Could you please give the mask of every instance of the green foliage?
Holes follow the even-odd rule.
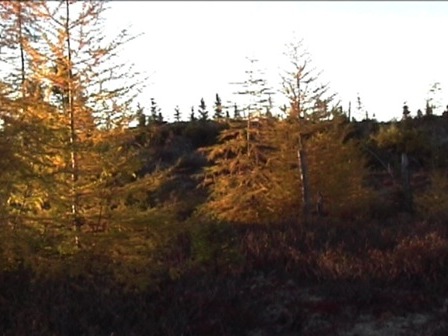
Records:
[[[238,236],[235,231],[231,226],[218,222],[216,223],[195,223],[191,231],[191,255],[193,264],[197,264],[203,267],[209,267],[213,268],[217,271],[222,271],[236,267],[243,262],[243,258],[239,249],[239,243]]]
[[[353,140],[346,140],[351,128],[349,124],[341,123],[338,121],[329,122],[329,127],[321,131],[314,133],[309,140],[307,146],[310,170],[310,176],[313,193],[316,197],[320,191],[324,196],[325,202],[331,215],[341,215],[345,213],[350,213],[359,215],[368,213],[368,209],[373,200],[373,191],[366,186],[366,182],[368,171],[365,158],[359,145]]]
[[[448,179],[445,172],[439,171],[434,171],[430,177],[430,186],[424,191],[416,196],[415,199],[416,206],[418,210],[425,218],[438,221],[445,221],[448,217],[448,199],[447,195],[448,187]]]
[[[378,133],[371,136],[372,139],[379,147],[394,151],[398,153],[404,152],[411,154],[428,149],[427,148],[427,138],[424,132],[414,127],[409,123],[400,123],[402,124],[392,123],[392,124],[380,127]]]

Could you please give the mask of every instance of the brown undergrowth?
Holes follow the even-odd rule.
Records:
[[[190,223],[155,249],[128,255],[130,250],[114,248],[79,252],[66,257],[34,256],[34,262],[20,262],[0,273],[0,327],[3,335],[246,335],[259,330],[271,335],[292,333],[313,334],[311,330],[323,335],[330,334],[334,325],[367,311],[381,315],[384,309],[397,313],[412,310],[430,309],[447,292],[444,285],[448,279],[448,241],[446,226],[440,222],[410,221],[407,217],[397,218],[389,222],[345,223],[319,219],[304,227],[294,223],[267,226],[237,227],[227,224]],[[325,316],[326,326],[312,327],[311,317],[317,314]]]

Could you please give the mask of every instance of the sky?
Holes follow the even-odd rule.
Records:
[[[433,99],[440,107],[434,114],[441,114],[448,103],[448,50],[445,37],[448,19],[448,2],[426,1],[193,1],[112,1],[106,18],[108,30],[113,35],[119,28],[131,25],[131,32],[142,35],[124,51],[122,57],[128,62],[134,63],[136,69],[149,75],[147,86],[139,97],[140,104],[149,108],[150,98],[154,96],[167,120],[172,120],[175,105],[179,105],[183,118],[187,120],[192,106],[197,107],[202,97],[211,111],[217,92],[224,102],[238,99],[232,94],[238,89],[230,83],[246,79],[244,71],[248,69],[246,57],[256,57],[266,70],[266,78],[272,86],[279,88],[279,73],[288,66],[281,61],[285,44],[301,37],[315,68],[322,71],[321,80],[328,83],[331,90],[337,93],[344,110],[352,102],[352,114],[358,119],[364,118],[356,110],[358,94],[369,116],[381,120],[400,119],[405,101],[414,116],[418,108],[424,110],[431,86],[438,81],[440,89]]]

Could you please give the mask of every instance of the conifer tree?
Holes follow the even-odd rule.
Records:
[[[309,165],[309,174],[313,203],[315,206],[318,195],[323,195],[324,203],[331,216],[338,216],[343,214],[352,213],[353,216],[359,216],[365,214],[368,206],[373,199],[374,195],[372,190],[366,187],[366,180],[368,176],[368,171],[366,159],[358,143],[353,139],[347,139],[353,127],[354,126],[346,122],[345,118],[341,117],[336,117],[331,120],[323,122],[319,131],[313,130],[307,144],[307,150]]]
[[[137,110],[136,114],[138,123],[138,127],[145,127],[146,125],[146,116],[144,113],[144,109],[139,103],[137,106]]]
[[[118,197],[119,181],[132,173],[136,164],[132,153],[123,145],[129,140],[124,132],[133,117],[130,106],[135,96],[135,90],[140,83],[132,70],[116,60],[118,49],[133,37],[123,30],[116,39],[108,44],[103,33],[101,18],[106,8],[103,2],[86,2],[65,0],[56,7],[44,2],[45,10],[40,14],[47,22],[44,41],[37,47],[27,42],[25,50],[29,56],[31,79],[44,89],[46,93],[40,106],[47,111],[47,126],[51,131],[48,137],[54,143],[52,159],[48,168],[53,174],[52,180],[57,186],[49,194],[53,220],[65,221],[69,213],[73,226],[79,231],[85,222],[91,227],[104,221],[112,197]],[[49,121],[53,122],[55,126],[48,125]]]
[[[253,58],[246,58],[249,63],[249,68],[245,71],[246,77],[245,81],[232,83],[240,87],[235,93],[241,96],[243,100],[242,108],[241,110],[247,118],[251,118],[253,114],[259,115],[264,114],[264,111],[271,106],[272,102],[270,98],[274,93],[271,87],[268,85],[263,69],[258,66],[259,59]]]
[[[276,171],[283,163],[278,163],[279,153],[279,136],[275,134],[277,120],[266,113],[266,108],[273,102],[268,98],[271,93],[261,71],[254,66],[257,60],[249,59],[251,67],[246,73],[248,77],[246,81],[237,84],[242,85],[242,90],[237,92],[246,98],[244,110],[247,114],[247,120],[241,120],[238,107],[234,104],[234,120],[229,123],[228,128],[222,131],[217,145],[203,149],[212,165],[204,170],[204,185],[208,186],[210,193],[209,199],[201,208],[205,214],[210,214],[221,220],[239,223],[268,223],[286,219],[284,209],[286,210],[285,192],[282,190],[287,183]]]
[[[442,105],[440,96],[442,91],[442,90],[441,86],[439,82],[436,82],[432,83],[428,92],[426,102],[427,100],[426,109],[426,113],[427,115],[431,115],[433,114],[435,110],[439,109]]]
[[[312,65],[311,58],[309,54],[305,49],[303,45],[303,40],[296,40],[286,45],[284,55],[290,64],[281,76],[282,82],[283,92],[288,99],[290,103],[289,117],[295,119],[299,118],[308,119],[312,118],[315,120],[324,119],[329,116],[329,108],[322,110],[322,106],[327,106],[333,99],[336,95],[328,93],[329,89],[328,84],[320,84],[320,72],[316,72]],[[327,105],[316,104],[318,101],[322,102]]]
[[[151,110],[150,120],[153,122],[159,121],[159,117],[161,113],[161,110],[158,105],[155,99],[156,98],[151,98],[151,103],[150,112]]]
[[[220,120],[223,118],[223,108],[220,96],[217,94],[216,93],[215,108],[215,112],[213,117],[214,119],[219,121]]]
[[[193,105],[191,108],[190,119],[191,123],[192,122],[197,120],[195,114],[195,110]]]
[[[30,43],[37,42],[42,32],[41,25],[44,23],[39,13],[42,9],[42,2],[18,1],[0,1],[0,17],[1,21],[0,26],[2,34],[0,41],[1,56],[0,61],[8,64],[8,70],[12,65],[13,72],[4,74],[10,84],[24,95],[25,86],[27,77],[27,71],[26,67],[27,57],[25,50],[25,42]]]
[[[308,163],[309,156],[317,153],[308,153],[308,141],[313,135],[323,131],[328,126],[322,122],[330,118],[334,109],[329,107],[334,95],[328,95],[329,87],[325,84],[319,84],[319,75],[311,66],[310,56],[303,46],[303,40],[298,40],[287,45],[284,55],[290,61],[290,66],[282,76],[283,92],[291,105],[282,109],[286,115],[286,120],[277,124],[279,129],[278,133],[280,137],[279,141],[283,143],[280,153],[284,157],[286,166],[295,167],[296,172],[288,171],[284,172],[286,179],[291,181],[298,177],[301,191],[300,202],[303,212],[303,218],[306,222],[310,216],[313,188],[310,174],[312,170]],[[296,194],[290,191],[290,195]]]
[[[10,137],[15,147],[15,156],[19,162],[26,162],[27,166],[15,172],[19,174],[14,181],[14,187],[10,189],[9,202],[15,205],[10,208],[15,212],[14,221],[19,221],[41,210],[52,185],[51,176],[56,172],[51,168],[51,159],[55,162],[61,159],[54,152],[60,130],[55,122],[60,116],[50,114],[51,106],[42,102],[44,95],[43,87],[39,80],[33,77],[31,73],[29,46],[37,47],[45,35],[43,28],[49,20],[43,15],[47,4],[41,1],[37,2],[20,1],[14,2],[1,1],[0,6],[0,13],[3,28],[0,46],[2,50],[1,61],[7,64],[8,73],[3,73],[8,83],[8,91],[7,95],[13,99],[12,104],[6,109],[7,103],[2,106],[4,113],[2,117],[5,136]]]
[[[240,112],[236,103],[234,105],[233,115],[233,119],[237,120],[241,118],[240,113]]]
[[[176,106],[175,109],[174,113],[174,117],[176,122],[180,122],[181,118],[181,114],[180,111],[179,106]]]
[[[270,157],[275,150],[272,143],[272,133],[274,120],[270,118],[263,118],[258,121],[256,126],[248,128],[246,121],[229,121],[229,128],[222,131],[217,145],[202,150],[212,164],[204,170],[203,185],[209,188],[210,194],[208,201],[199,209],[203,214],[212,216],[220,220],[244,224],[271,223],[280,219],[282,213],[278,211],[279,202],[277,198],[280,186],[279,181],[274,178],[271,173],[274,162]]]
[[[208,120],[208,114],[207,107],[203,98],[201,98],[201,99],[198,111],[200,117],[198,118],[202,121],[204,121]]]
[[[7,224],[14,229],[17,229],[17,224],[22,221],[26,211],[30,204],[30,197],[31,186],[28,181],[27,177],[33,173],[29,155],[24,155],[25,149],[29,144],[24,142],[24,138],[22,135],[27,126],[22,120],[18,121],[10,116],[14,117],[22,103],[21,99],[14,99],[10,97],[10,92],[14,89],[6,84],[0,82],[0,118],[5,121],[0,128],[0,151],[2,159],[0,161],[0,182],[2,186],[0,193],[0,214],[3,224]]]

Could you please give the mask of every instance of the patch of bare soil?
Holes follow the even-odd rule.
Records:
[[[250,285],[247,289],[253,297],[252,309],[257,312],[259,325],[248,332],[246,336],[258,336],[279,335],[290,336],[295,335],[310,336],[315,335],[358,336],[448,336],[448,298],[432,295],[426,295],[419,291],[393,288],[380,288],[363,284],[322,284],[306,287],[295,284],[293,280],[289,280],[283,283],[272,278],[261,276],[252,280]]]

